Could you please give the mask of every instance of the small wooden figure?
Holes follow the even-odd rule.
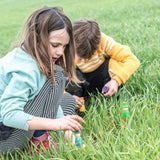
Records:
[[[109,91],[109,87],[105,86],[102,88],[103,93],[107,93]]]
[[[75,134],[75,143],[77,147],[82,147],[83,145],[82,139],[80,135],[80,132],[76,131]]]
[[[122,108],[123,106],[123,116],[124,122],[128,123],[127,120],[128,119],[130,118],[130,113],[128,109],[128,106],[126,102],[124,102]]]
[[[85,110],[85,105],[84,105],[80,108],[79,109],[80,112],[84,112]],[[83,101],[84,103],[84,97],[80,97]]]
[[[76,131],[75,132],[75,143],[77,147],[85,147],[85,145],[83,144],[81,136],[80,137],[80,132]]]

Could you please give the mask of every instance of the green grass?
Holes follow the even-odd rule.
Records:
[[[83,126],[81,134],[83,141],[86,145],[85,149],[79,149],[78,151],[71,145],[66,146],[63,142],[63,136],[58,140],[55,135],[55,139],[59,142],[60,149],[59,152],[49,153],[37,155],[27,155],[25,151],[22,153],[18,153],[5,157],[0,154],[0,159],[66,159],[73,160],[71,159],[116,160],[159,160],[160,154],[160,71],[159,73],[160,65],[160,3],[156,0],[101,0],[85,0],[80,1],[76,0],[51,0],[22,0],[0,0],[0,57],[4,56],[7,50],[18,37],[17,35],[19,34],[26,19],[31,12],[45,5],[54,6],[62,6],[65,13],[70,17],[72,21],[82,18],[94,18],[99,24],[102,31],[117,41],[123,44],[129,45],[134,54],[137,56],[141,63],[140,67],[138,69],[130,78],[124,86],[119,92],[120,97],[118,102],[116,96],[109,98],[105,98],[99,94],[97,97],[91,96],[91,100],[86,103],[87,112],[83,116],[86,122]],[[129,110],[131,114],[130,121],[126,127],[123,122],[122,103],[127,102],[129,106]]]

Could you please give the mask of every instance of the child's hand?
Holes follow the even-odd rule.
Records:
[[[111,80],[104,85],[107,86],[109,89],[109,91],[105,93],[102,91],[102,93],[105,97],[109,97],[115,94],[116,92],[117,94],[118,88],[118,82],[115,80],[113,79]]]
[[[70,130],[74,132],[74,131],[78,130],[80,132],[82,128],[82,127],[77,121],[83,122],[84,124],[84,121],[80,116],[76,115],[67,115],[69,116],[65,116],[61,118],[57,119],[56,120],[57,130]]]
[[[76,109],[80,108],[84,105],[84,101],[79,97],[75,95],[72,96],[75,98],[77,105],[76,104]]]

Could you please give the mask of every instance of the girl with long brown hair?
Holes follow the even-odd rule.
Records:
[[[37,145],[37,152],[39,153],[38,149],[40,149],[42,144],[48,151],[51,145],[56,146],[54,141],[49,139],[49,131],[68,130],[73,131],[82,129],[82,126],[77,121],[84,122],[82,118],[74,114],[76,103],[73,97],[68,93],[64,93],[66,74],[70,81],[77,83],[78,79],[76,78],[74,62],[75,51],[71,21],[69,19],[59,7],[48,7],[46,6],[37,10],[30,15],[26,23],[26,28],[24,38],[21,44],[10,52],[0,60],[0,135],[0,152],[6,153],[9,151],[14,152],[16,148],[23,149],[28,139]]]

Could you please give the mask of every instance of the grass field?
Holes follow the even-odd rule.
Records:
[[[62,137],[58,140],[56,136],[55,137],[59,143],[60,148],[59,152],[54,152],[54,154],[27,155],[25,151],[22,153],[18,153],[5,157],[0,154],[0,159],[38,159],[49,160],[53,159],[86,160],[153,160],[159,160],[160,154],[160,70],[160,2],[156,0],[84,0],[80,1],[76,0],[31,0],[0,0],[0,57],[3,57],[8,48],[16,41],[24,23],[29,14],[35,10],[45,5],[54,6],[62,6],[65,13],[70,17],[72,21],[82,18],[93,18],[98,22],[100,27],[103,32],[112,37],[116,41],[129,46],[133,52],[138,58],[140,60],[141,64],[137,71],[133,74],[116,96],[109,98],[104,98],[100,93],[97,97],[91,96],[91,100],[86,103],[87,112],[83,116],[87,124],[83,124],[83,128],[81,135],[86,147],[77,151],[73,146],[69,145],[68,146],[64,145]],[[124,125],[123,118],[122,103],[127,101],[131,115],[131,117],[127,126]],[[120,95],[119,100],[117,100],[117,95]]]

